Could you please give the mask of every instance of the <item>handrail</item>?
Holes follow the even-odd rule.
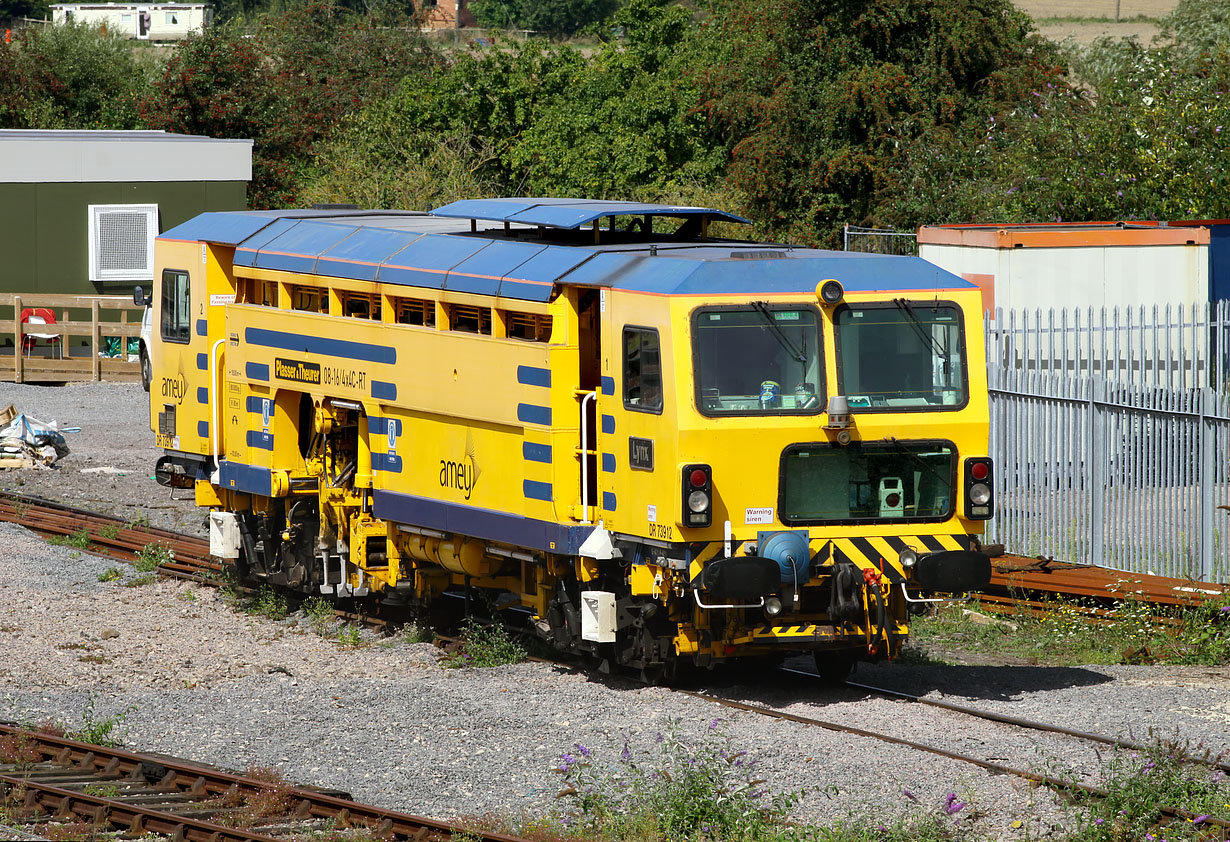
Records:
[[[583,395],[580,406],[581,470],[581,479],[582,525],[590,525],[588,494],[588,455],[589,451],[587,430],[588,428],[586,408],[589,401],[595,401],[595,412],[596,410],[596,390],[585,391],[577,390],[574,394]],[[598,455],[595,448],[595,457]]]
[[[214,460],[214,474],[211,478],[212,482],[217,483],[220,466],[220,455],[218,429],[219,416],[218,412],[220,403],[217,399],[217,366],[215,360],[219,346],[226,340],[223,338],[216,341],[211,348],[209,359],[209,393],[211,417],[211,426],[210,430],[212,449]]]

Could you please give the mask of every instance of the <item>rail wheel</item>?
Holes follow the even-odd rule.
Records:
[[[814,656],[816,669],[821,678],[828,684],[837,685],[843,684],[852,673],[857,662],[857,657],[853,652],[846,650],[838,650],[836,651],[815,651]]]

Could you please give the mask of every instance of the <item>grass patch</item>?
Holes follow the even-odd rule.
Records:
[[[109,540],[112,540],[118,537],[120,530],[120,526],[117,524],[105,524],[97,530],[99,537]]]
[[[48,539],[47,543],[58,546],[65,546],[80,550],[86,549],[90,546],[92,538],[87,527],[82,528],[68,535],[60,536],[54,536]]]
[[[527,658],[527,651],[512,638],[501,624],[482,625],[468,619],[462,630],[462,640],[450,649],[446,649],[442,665],[448,668],[477,667],[490,667],[520,663]]]
[[[123,577],[122,571],[117,567],[113,566],[98,574],[97,578],[99,582],[107,582],[119,580]]]
[[[913,621],[906,659],[929,660],[928,650],[948,650],[1009,656],[1057,665],[1143,663],[1222,665],[1230,663],[1230,601],[1210,602],[1194,607],[1168,609],[1129,599],[1119,603],[1092,623],[1079,600],[1057,598],[1047,601],[1045,611],[1034,615],[1022,609],[1012,616],[990,615],[992,623],[980,623],[961,606],[948,606]],[[969,609],[979,611],[975,600]],[[1155,622],[1159,616],[1168,622]]]
[[[286,597],[279,591],[269,585],[262,585],[246,607],[247,612],[272,620],[277,621],[285,620],[289,613],[289,607]]]
[[[343,623],[339,628],[336,635],[338,642],[344,646],[356,648],[363,645],[362,630],[360,626],[350,623]]]
[[[421,626],[416,623],[412,623],[403,626],[399,629],[396,635],[397,640],[403,643],[408,644],[430,643],[435,640],[435,634],[433,630],[426,626]]]
[[[319,597],[312,597],[304,601],[301,608],[310,627],[318,634],[324,635],[336,618],[332,604],[328,601]]]
[[[125,587],[139,587],[147,585],[157,581],[158,577],[156,573],[151,572],[138,575],[124,583]]]
[[[166,544],[152,543],[144,546],[136,555],[134,567],[139,573],[150,573],[155,571],[161,566],[174,561],[174,553]]]
[[[196,592],[191,590],[186,590],[177,594],[177,599],[181,601],[190,602],[194,602],[198,600]]]
[[[84,793],[91,796],[103,798],[115,798],[120,794],[120,790],[118,786],[114,784],[87,784],[84,788]]]
[[[90,695],[82,712],[80,729],[74,730],[64,729],[68,737],[77,741],[107,747],[118,747],[122,745],[121,735],[128,716],[137,710],[134,704],[117,713],[104,716],[97,716],[95,696]]]
[[[143,513],[139,513],[125,525],[127,529],[134,530],[141,530],[148,531],[151,526],[151,522],[148,516]]]

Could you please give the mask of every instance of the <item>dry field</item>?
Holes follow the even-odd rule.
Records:
[[[1139,16],[1145,16],[1154,20],[1172,11],[1177,4],[1177,0],[1084,0],[1080,3],[1073,0],[1013,0],[1015,6],[1031,15],[1038,23],[1039,32],[1048,38],[1059,42],[1071,37],[1080,43],[1088,43],[1103,35],[1117,38],[1135,37],[1143,44],[1148,44],[1157,33],[1156,23],[1131,20]]]

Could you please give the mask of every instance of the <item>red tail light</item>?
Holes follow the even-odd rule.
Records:
[[[965,459],[964,478],[965,518],[985,521],[993,516],[994,506],[993,464],[990,459],[983,457]]]
[[[702,464],[685,465],[682,471],[682,524],[687,527],[706,527],[712,524],[712,479],[710,466]]]

